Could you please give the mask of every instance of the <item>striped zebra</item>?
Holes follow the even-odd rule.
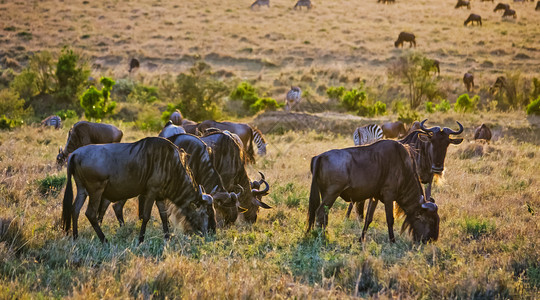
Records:
[[[299,103],[301,99],[301,96],[302,92],[300,88],[296,86],[291,86],[291,90],[287,93],[286,98],[286,111],[291,111],[291,109]]]
[[[297,7],[301,9],[302,5],[303,6],[307,7],[307,9],[311,9],[312,5],[311,0],[297,0],[299,1],[295,4],[294,9],[296,10]]]
[[[372,124],[356,128],[353,135],[354,144],[358,146],[359,145],[365,145],[370,144],[383,138],[383,132],[380,126],[375,124]]]
[[[249,7],[252,9],[256,6],[262,7],[260,6],[267,5],[265,6],[269,7],[269,4],[270,0],[257,0]]]
[[[253,142],[257,145],[258,151],[258,155],[262,156],[266,155],[266,146],[267,144],[260,130],[252,127],[253,133]]]
[[[58,129],[62,127],[62,124],[61,119],[59,116],[55,115],[52,115],[41,121],[41,125],[44,126],[48,126],[53,127],[56,129]]]

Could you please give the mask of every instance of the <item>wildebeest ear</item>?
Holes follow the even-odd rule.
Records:
[[[212,190],[210,194],[212,195],[217,191],[218,187],[218,185],[216,185]]]
[[[451,143],[456,144],[456,145],[462,143],[463,139],[464,138],[459,138],[455,139],[449,139]]]
[[[201,185],[199,185],[199,194],[205,194],[205,191],[203,186]]]
[[[425,142],[429,142],[429,140],[431,136],[429,134],[423,133],[418,133],[418,137],[421,141]]]
[[[62,147],[59,147],[59,153],[60,155],[63,151]]]
[[[213,203],[213,197],[211,195],[205,194],[202,197],[202,199],[206,205],[212,205]]]

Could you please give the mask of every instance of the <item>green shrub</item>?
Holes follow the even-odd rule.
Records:
[[[126,101],[128,96],[134,91],[136,84],[132,79],[128,78],[126,79],[120,79],[116,81],[116,83],[113,88],[112,93],[116,97],[115,99],[119,101]]]
[[[256,113],[263,110],[275,110],[283,106],[283,104],[281,104],[277,103],[275,99],[268,97],[264,98],[260,98],[254,103],[249,107],[250,112],[255,113]]]
[[[376,101],[373,106],[374,110],[374,115],[385,115],[386,113],[386,104],[380,101]]]
[[[21,98],[27,101],[32,97],[38,93],[38,88],[36,84],[37,74],[26,67],[20,74],[15,77],[10,86],[13,91],[19,94]]]
[[[426,112],[429,113],[433,113],[435,112],[435,108],[433,104],[433,102],[429,101],[427,101],[425,105]]]
[[[457,112],[472,112],[476,110],[477,104],[479,102],[479,98],[477,94],[471,99],[468,94],[463,94],[458,97],[454,106],[454,110]]]
[[[451,108],[451,106],[449,102],[445,99],[442,99],[440,103],[435,106],[435,110],[439,112],[446,112],[450,110]]]
[[[157,108],[146,105],[145,104],[139,112],[137,116],[137,120],[134,122],[139,129],[148,131],[159,132],[163,127],[162,121],[160,117],[159,112]]]
[[[24,123],[23,119],[28,116],[32,113],[32,109],[30,108],[25,109],[24,107],[25,101],[19,97],[17,93],[12,91],[9,89],[0,90],[0,111],[1,123],[0,127],[3,129],[7,129],[15,127]]]
[[[52,89],[54,85],[54,79],[55,77],[53,72],[54,68],[54,64],[53,57],[49,51],[43,51],[36,54],[30,58],[29,66],[30,70],[36,74],[35,83],[39,94],[44,94],[49,93]]]
[[[527,105],[526,111],[527,115],[540,115],[540,96],[538,96],[538,98],[530,103],[531,104]]]
[[[132,91],[131,92],[128,96],[126,100],[129,102],[150,103],[157,101],[159,96],[157,88],[152,86],[144,86],[146,85],[135,84]]]
[[[255,89],[250,83],[246,82],[242,82],[230,93],[229,98],[234,101],[243,101],[243,105],[245,109],[250,109],[250,107],[256,103],[259,99],[258,93]]]
[[[38,180],[38,190],[42,195],[46,196],[48,195],[57,196],[62,189],[66,181],[66,176],[67,175],[63,174],[58,176],[54,175],[53,176],[47,175],[44,179]]]
[[[82,91],[90,73],[86,62],[82,59],[80,55],[76,53],[72,50],[66,47],[64,47],[57,62],[55,75],[57,80],[57,84],[55,92],[55,95],[58,100],[67,103],[76,100]]]
[[[101,77],[100,82],[103,86],[102,90],[97,90],[96,87],[92,86],[81,96],[80,103],[81,107],[85,110],[85,114],[87,118],[101,119],[102,118],[109,114],[111,114],[116,106],[116,102],[112,101],[109,102],[110,91],[115,83],[113,80],[107,77]]]
[[[67,109],[63,109],[65,110],[62,110],[55,112],[55,115],[57,115],[63,120],[65,120],[78,117],[77,113],[73,110]]]
[[[367,97],[366,93],[362,90],[352,89],[351,90],[344,93],[340,100],[343,107],[349,111],[358,111],[365,101],[366,101]]]
[[[327,96],[328,94],[329,99],[336,100],[340,99],[342,97],[345,92],[345,88],[342,86],[338,86],[340,87],[329,87],[326,91]]]

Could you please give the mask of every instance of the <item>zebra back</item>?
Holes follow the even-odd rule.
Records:
[[[265,155],[266,155],[266,142],[260,130],[256,128],[252,128],[253,130],[253,141],[257,146],[258,150],[258,154],[262,156]]]
[[[373,143],[383,138],[383,132],[380,126],[375,124],[370,124],[362,127],[359,127],[354,131],[353,138],[355,145],[364,145]]]
[[[55,115],[51,115],[42,121],[41,124],[43,126],[48,126],[53,127],[56,129],[62,128],[61,127],[61,119],[59,116]]]

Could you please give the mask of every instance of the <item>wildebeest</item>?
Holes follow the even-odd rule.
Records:
[[[252,9],[256,6],[262,7],[260,6],[267,5],[265,6],[269,7],[269,4],[270,0],[257,0],[249,7]]]
[[[468,92],[472,91],[472,90],[474,87],[474,75],[471,73],[468,72],[464,74],[463,78],[463,82]]]
[[[52,115],[41,121],[41,125],[47,127],[53,127],[56,129],[60,129],[62,126],[61,118],[59,116],[55,115]]]
[[[510,17],[510,16],[514,18],[514,19],[517,18],[517,14],[516,14],[515,10],[510,9],[506,9],[503,14],[502,16],[503,18],[506,17]]]
[[[475,129],[474,140],[483,140],[489,143],[490,139],[491,141],[492,135],[491,131],[483,122],[480,126]]]
[[[131,73],[134,69],[136,69],[140,67],[140,63],[139,62],[136,58],[132,58],[129,65],[129,71],[127,72]]]
[[[68,160],[67,173],[67,183],[64,195],[62,217],[64,231],[69,231],[73,221],[73,238],[78,237],[78,216],[87,195],[89,196],[89,203],[85,214],[102,243],[107,241],[99,225],[98,215],[103,199],[113,202],[121,201],[141,195],[144,200],[144,206],[142,214],[143,219],[139,236],[139,242],[143,241],[147,223],[150,218],[153,201],[162,202],[167,199],[180,209],[184,218],[186,231],[191,231],[205,234],[209,231],[215,231],[216,223],[212,197],[203,193],[201,186],[197,187],[187,163],[186,154],[169,141],[158,137],[149,137],[133,143],[123,143],[92,145],[88,145],[75,150]],[[165,237],[169,234],[166,213],[160,211]],[[73,175],[77,188],[77,196],[73,204],[73,193],[71,181]]]
[[[504,76],[501,76],[497,77],[495,82],[489,89],[490,94],[494,95],[499,92],[504,88],[505,89],[507,88],[506,77]]]
[[[392,122],[384,123],[381,127],[384,137],[389,138],[399,138],[404,136],[408,133],[403,122],[399,121],[395,122]]]
[[[242,148],[236,141],[229,131],[220,132],[215,131],[206,134],[200,138],[212,149],[213,163],[215,168],[222,178],[225,189],[231,191],[238,185],[242,186],[243,191],[238,199],[240,207],[247,210],[241,216],[248,222],[253,223],[256,221],[259,208],[272,208],[260,200],[261,197],[268,194],[270,188],[267,182],[263,181],[267,187],[263,190],[255,189],[251,189],[252,182],[250,180],[245,169],[245,163],[244,152]]]
[[[180,111],[177,108],[171,115],[169,119],[171,120],[174,125],[181,126],[183,122],[183,117]]]
[[[201,133],[198,129],[198,125],[200,124],[191,120],[186,119],[182,119],[182,126],[186,132],[187,133],[188,133],[199,136],[201,135]]]
[[[295,11],[298,7],[300,10],[302,6],[307,7],[307,9],[311,9],[312,7],[312,5],[311,0],[298,0],[294,7]]]
[[[203,135],[205,131],[210,128],[216,128],[222,130],[227,130],[237,135],[241,139],[248,163],[254,163],[255,161],[253,145],[254,130],[252,129],[250,125],[244,123],[224,122],[219,122],[211,120],[205,120],[198,125],[198,129]],[[266,143],[263,147],[266,148]],[[259,153],[260,154],[262,150],[260,150]]]
[[[498,3],[495,8],[494,11],[495,12],[499,10],[503,10],[504,11],[508,9],[510,9],[510,8],[509,4],[502,3]]]
[[[301,98],[302,91],[301,90],[298,86],[291,86],[291,88],[286,95],[286,104],[285,109],[286,111],[290,111],[300,102]]]
[[[412,233],[414,240],[424,242],[438,239],[439,229],[439,219],[436,203],[425,202],[421,185],[416,173],[415,162],[410,153],[405,146],[396,141],[388,140],[383,140],[367,146],[331,150],[311,158],[311,166],[312,180],[309,203],[308,216],[308,233],[317,221],[318,226],[326,228],[328,224],[328,211],[332,206],[338,196],[349,198],[354,202],[363,203],[367,198],[374,197],[384,203],[390,241],[395,242],[393,230],[394,217],[393,212],[393,206],[394,200],[404,212],[406,216],[402,229],[408,228]],[[362,234],[362,241],[369,224],[367,217]]]
[[[464,26],[467,26],[468,23],[471,23],[473,26],[475,21],[478,25],[482,26],[482,23],[481,16],[476,14],[470,14],[469,16],[464,23]]]
[[[167,138],[177,134],[186,133],[186,132],[182,126],[180,126],[174,125],[172,120],[169,120],[161,131],[158,136],[161,137]]]
[[[401,46],[403,47],[403,43],[405,42],[409,42],[411,48],[414,44],[415,49],[416,48],[416,44],[415,35],[411,33],[405,32],[400,32],[397,39],[394,44],[397,49],[400,45]]]
[[[59,153],[57,156],[57,163],[60,167],[65,163],[70,153],[83,146],[92,144],[116,143],[120,142],[123,136],[123,132],[115,126],[108,124],[96,123],[84,121],[79,121],[73,125],[68,134],[68,138],[64,149],[59,148]]]
[[[463,6],[467,7],[468,9],[472,8],[470,6],[470,1],[464,0],[458,0],[458,1],[455,7],[456,9]]]
[[[452,139],[449,135],[460,135],[463,131],[463,126],[457,121],[460,129],[456,131],[446,127],[442,129],[438,126],[427,129],[424,125],[427,119],[420,122],[420,129],[411,133],[398,142],[408,145],[413,151],[413,155],[415,159],[418,174],[422,183],[427,185],[425,191],[426,199],[430,199],[431,195],[431,187],[433,180],[435,174],[441,176],[444,170],[444,162],[449,144],[460,144],[463,140],[462,138]]]

